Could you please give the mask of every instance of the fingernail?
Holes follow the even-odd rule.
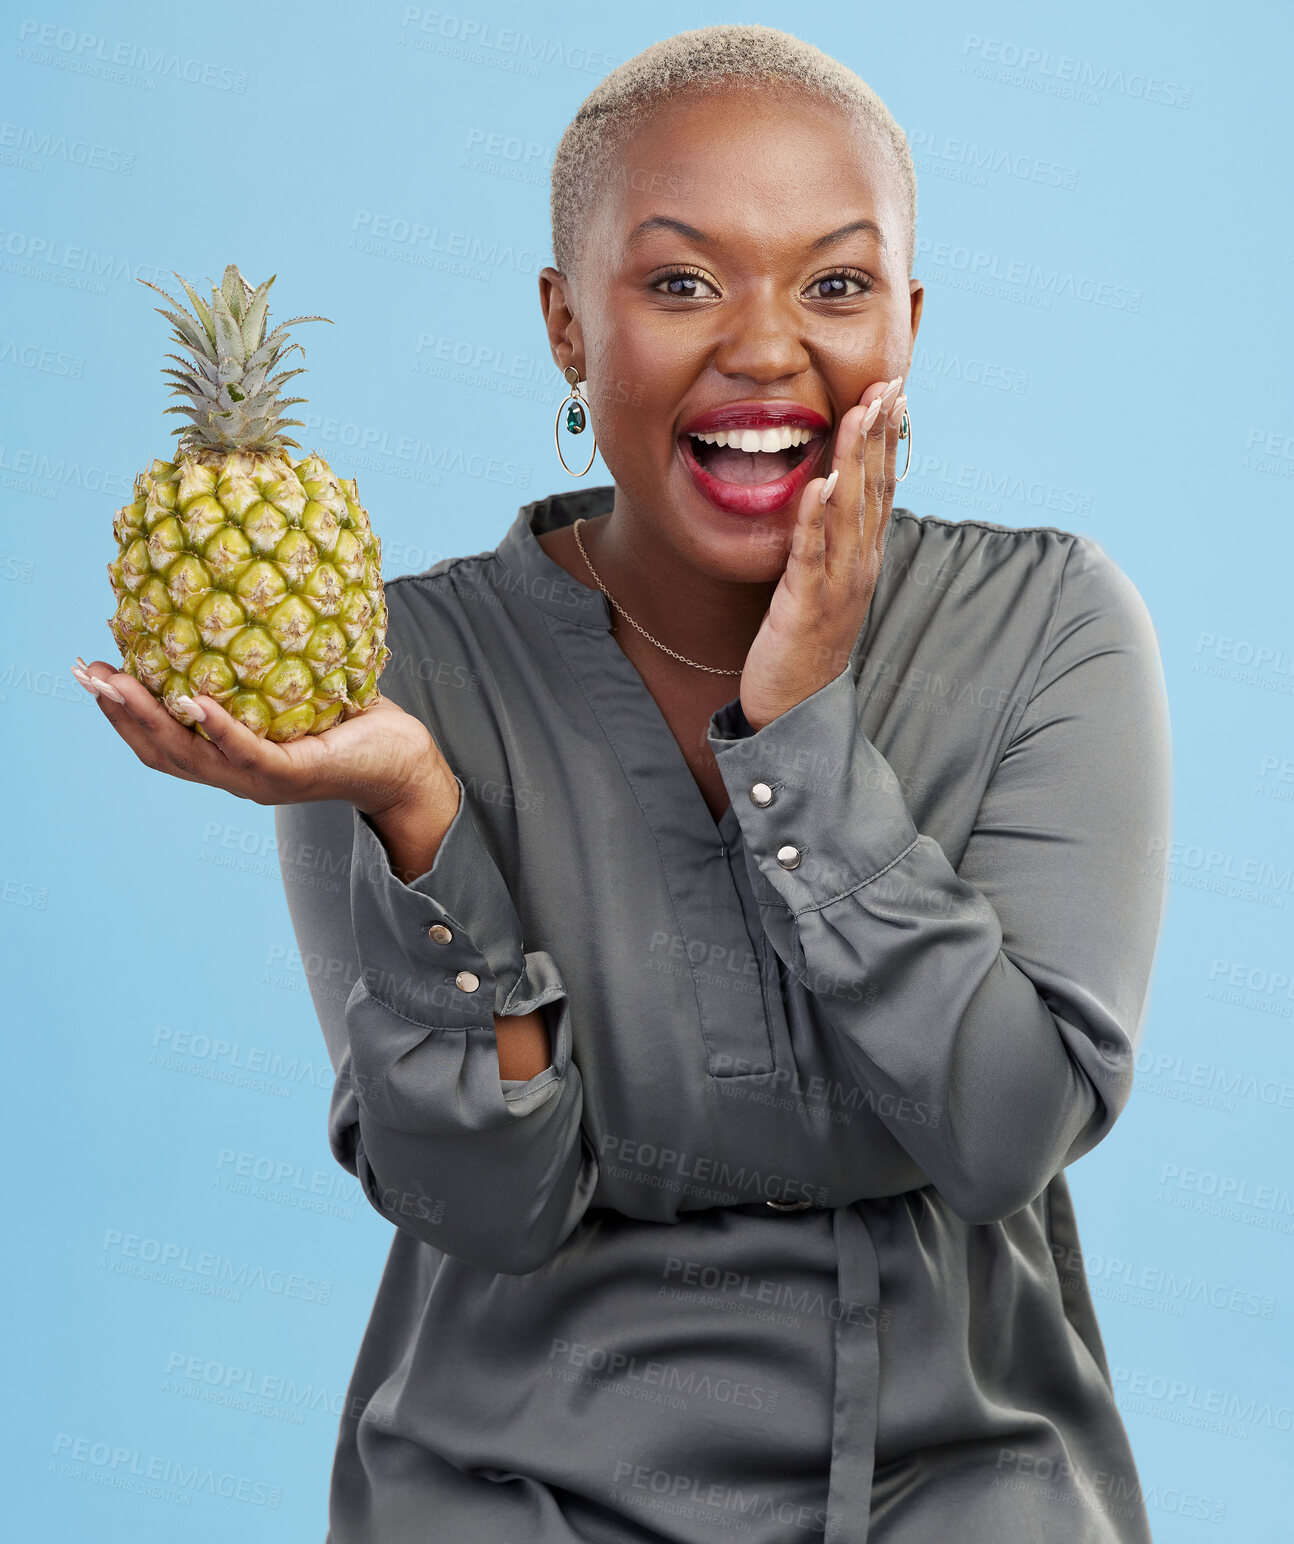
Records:
[[[80,656],[76,656],[76,664],[80,666],[84,670],[88,669],[87,663]]]
[[[207,715],[205,710],[190,696],[178,694],[174,700],[183,710],[198,721],[205,721]]]
[[[903,414],[906,408],[907,400],[906,395],[900,394],[891,410],[888,421],[890,427],[898,428],[901,423]]]
[[[839,472],[838,468],[832,471],[826,480],[819,494],[820,502],[825,505],[830,499],[838,480]]]
[[[91,676],[89,680],[91,688],[112,700],[120,705],[124,705],[126,698],[114,687],[108,683]]]
[[[71,668],[71,672],[83,685],[87,684],[90,678],[88,670],[85,667],[74,664]]]
[[[865,434],[870,431],[880,411],[884,398],[884,392],[873,401],[866,411],[862,424],[862,433]]]

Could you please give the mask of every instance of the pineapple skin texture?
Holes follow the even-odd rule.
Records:
[[[107,567],[118,608],[107,621],[123,657],[122,670],[142,682],[179,722],[211,738],[174,700],[179,695],[207,694],[259,736],[280,744],[323,731],[363,711],[378,696],[378,679],[392,652],[385,645],[387,612],[380,570],[381,544],[358,497],[354,479],[338,479],[317,453],[296,460],[284,449],[271,452],[201,449],[169,462],[157,460],[136,478],[133,501],[117,510],[113,527],[119,554]]]

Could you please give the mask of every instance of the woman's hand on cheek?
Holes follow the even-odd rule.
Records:
[[[740,703],[747,719],[756,731],[837,677],[845,667],[864,622],[880,571],[884,532],[892,510],[899,425],[905,405],[901,378],[868,386],[858,404],[843,415],[837,429],[830,478],[813,478],[801,492],[787,565],[759,631],[747,655],[740,682]],[[835,478],[827,504],[820,495]]]

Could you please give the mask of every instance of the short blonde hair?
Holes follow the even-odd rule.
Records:
[[[880,98],[855,72],[815,46],[779,29],[755,24],[713,26],[682,32],[653,44],[617,67],[586,97],[559,142],[552,164],[550,204],[554,264],[561,273],[574,274],[580,260],[589,215],[611,170],[612,154],[653,109],[685,89],[711,89],[731,85],[758,87],[788,86],[853,113],[868,129],[897,172],[906,222],[905,237],[908,275],[912,272],[916,235],[916,179],[912,156],[904,134]]]

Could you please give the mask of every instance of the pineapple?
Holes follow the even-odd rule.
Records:
[[[117,510],[113,527],[120,553],[107,567],[118,605],[108,624],[123,655],[123,671],[142,681],[178,721],[210,736],[174,699],[205,693],[258,735],[279,743],[320,732],[363,711],[377,696],[379,676],[391,654],[385,643],[387,613],[380,571],[381,546],[351,479],[339,479],[317,453],[294,460],[284,428],[302,423],[279,415],[302,397],[282,398],[281,390],[303,368],[273,373],[298,343],[286,343],[287,327],[323,317],[294,317],[266,336],[267,298],[273,276],[253,291],[232,263],[206,304],[177,273],[194,312],[151,283],[173,309],[156,309],[174,325],[174,338],[192,357],[168,354],[183,369],[164,369],[181,401],[166,411],[186,415],[173,461],[157,460],[134,481],[134,501]]]

